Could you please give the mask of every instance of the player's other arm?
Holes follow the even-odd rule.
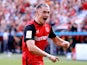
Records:
[[[61,46],[65,48],[67,48],[71,45],[70,44],[69,42],[62,39],[55,35],[52,29],[52,27],[49,35],[49,39],[50,37],[56,45]]]
[[[47,56],[48,56],[50,55],[39,48],[35,45],[35,41],[33,40],[27,40],[26,43],[28,50],[34,54],[35,54],[46,57]]]
[[[53,62],[57,62],[55,61],[60,60],[55,56],[51,55],[42,50],[35,45],[35,41],[33,40],[27,40],[26,43],[27,46],[29,51],[33,53],[34,54],[41,56],[47,57]]]
[[[70,45],[70,43],[69,42],[62,39],[57,36],[54,38],[52,38],[53,41],[56,45],[61,46],[67,49]]]

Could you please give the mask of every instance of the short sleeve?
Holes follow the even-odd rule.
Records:
[[[29,25],[25,27],[24,32],[24,41],[29,40],[34,40],[35,33],[36,31],[34,25],[32,24],[33,25]]]
[[[53,31],[51,26],[50,35],[49,33],[49,38],[53,38],[56,37],[55,33]]]

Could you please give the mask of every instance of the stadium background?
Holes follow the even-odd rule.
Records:
[[[39,4],[40,3],[44,2],[48,4],[51,8],[51,14],[49,22],[48,20],[47,22],[53,27],[54,31],[57,35],[63,39],[64,39],[70,42],[70,47],[66,50],[61,47],[56,47],[56,45],[54,45],[53,46],[52,41],[51,42],[49,38],[48,40],[50,44],[47,47],[45,51],[52,54],[60,56],[66,56],[62,58],[67,58],[67,54],[68,55],[71,57],[68,59],[73,60],[75,60],[75,47],[77,43],[82,44],[87,44],[87,0],[0,0],[0,61],[1,59],[0,64],[4,62],[8,60],[9,61],[8,62],[12,63],[8,59],[8,57],[17,57],[19,56],[20,59],[18,61],[19,65],[21,65],[21,60],[20,62],[21,57],[20,57],[22,52],[21,49],[21,40],[23,33],[24,28],[26,24],[29,20],[32,20],[35,12],[34,9],[35,11],[35,6]],[[63,61],[65,62],[68,60],[64,59]],[[71,63],[75,62],[76,61],[71,61]],[[13,55],[15,54],[19,54],[20,55]],[[3,64],[1,65],[5,65],[7,64]],[[59,64],[61,65],[63,63]],[[49,48],[51,47],[52,49]],[[16,65],[15,62],[14,64]],[[85,63],[84,61],[83,63]],[[66,62],[65,64],[67,64]],[[3,58],[4,57],[6,58]],[[7,57],[7,60],[6,59]]]

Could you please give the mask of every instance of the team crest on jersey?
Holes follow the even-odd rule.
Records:
[[[49,32],[50,31],[48,27],[46,27],[46,31]]]
[[[39,32],[39,30],[36,30],[36,34],[40,33]]]

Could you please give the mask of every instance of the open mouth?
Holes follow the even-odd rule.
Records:
[[[47,17],[44,17],[43,20],[47,20]]]

